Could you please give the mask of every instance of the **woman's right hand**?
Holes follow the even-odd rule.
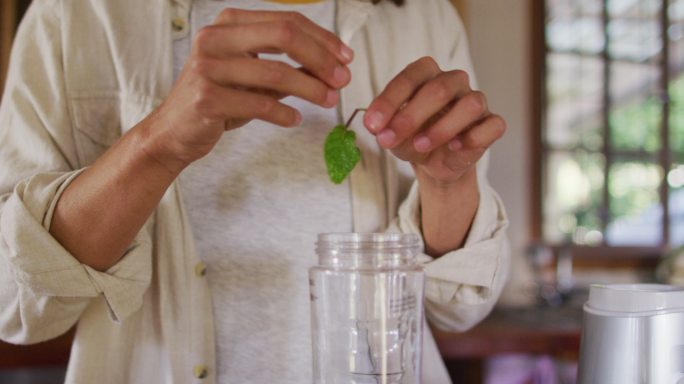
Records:
[[[278,101],[283,97],[292,95],[329,109],[338,103],[339,96],[337,91],[351,80],[351,74],[347,66],[352,60],[352,51],[334,34],[322,28],[300,14],[291,12],[272,12],[225,9],[213,24],[201,29],[194,38],[190,55],[170,95],[150,117],[149,144],[145,147],[146,152],[175,173],[210,152],[224,131],[240,127],[252,119],[258,119],[286,127],[297,125],[301,120],[300,112]],[[286,63],[258,58],[258,53],[285,53],[302,67],[294,68]]]

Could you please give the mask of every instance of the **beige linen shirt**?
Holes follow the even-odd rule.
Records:
[[[78,323],[66,383],[213,383],[215,360],[214,329],[210,294],[195,249],[177,184],[171,186],[120,262],[103,273],[77,262],[48,232],[56,201],[69,183],[122,135],[159,105],[172,87],[172,40],[186,35],[191,0],[43,0],[33,2],[18,32],[0,112],[0,338],[11,343],[33,343],[59,336]],[[356,106],[367,105],[386,83],[409,63],[422,56],[432,55],[444,69],[462,69],[472,73],[463,26],[447,0],[408,0],[401,9],[388,2],[375,6],[363,0],[339,0],[336,22],[339,36],[355,50],[356,58],[350,66],[354,81],[342,92],[340,111],[346,118]],[[505,232],[507,218],[500,200],[485,178],[486,158],[478,163],[479,207],[464,247],[435,259],[422,255],[426,276],[426,313],[433,326],[462,331],[480,321],[493,307],[503,287],[508,270],[509,252]],[[420,234],[418,193],[410,166],[378,147],[373,136],[358,123],[354,127],[364,159],[351,175],[353,230],[360,232],[391,230]],[[423,383],[449,383],[429,331],[426,336]]]

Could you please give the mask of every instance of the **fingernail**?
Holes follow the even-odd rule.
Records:
[[[347,82],[348,78],[348,74],[346,70],[341,66],[339,66],[335,68],[333,75],[334,79],[337,84],[343,84]]]
[[[376,132],[382,127],[384,120],[384,116],[381,112],[377,111],[373,111],[371,112],[366,114],[365,118],[366,120],[367,125],[371,131]]]
[[[353,50],[347,46],[343,44],[341,47],[340,52],[341,56],[345,59],[346,62],[351,62],[353,58],[354,54]]]
[[[299,111],[295,111],[295,118],[294,122],[292,126],[299,126],[302,122],[302,116]]]
[[[333,90],[328,90],[324,104],[325,106],[330,107],[335,106],[339,100],[339,95],[337,91]]]
[[[392,146],[393,145],[396,138],[395,132],[389,129],[384,129],[386,130],[381,131],[376,137],[379,143],[382,147],[388,148]]]
[[[458,139],[454,139],[448,142],[448,148],[452,151],[456,151],[462,148],[463,146],[462,142]]]
[[[423,135],[419,135],[414,138],[413,144],[415,149],[419,152],[426,152],[430,149],[431,145],[431,141],[430,140],[427,136]]]

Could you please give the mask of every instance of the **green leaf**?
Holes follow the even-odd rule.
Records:
[[[344,125],[337,125],[331,131],[326,138],[324,146],[324,155],[327,168],[330,179],[336,184],[340,184],[350,173],[361,158],[361,153],[355,142],[356,138],[355,132],[346,129]]]

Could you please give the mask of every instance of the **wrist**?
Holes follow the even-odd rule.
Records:
[[[445,182],[434,178],[427,174],[416,171],[420,200],[420,214],[421,230],[425,241],[426,253],[434,257],[438,257],[450,251],[461,248],[465,242],[479,205],[479,189],[477,181],[477,172],[473,167],[456,180]]]
[[[417,166],[413,168],[420,188],[421,194],[427,194],[445,198],[462,196],[464,193],[469,194],[478,191],[477,180],[477,172],[476,167],[472,167],[465,171],[458,179],[445,181],[434,177]]]
[[[147,161],[155,164],[175,178],[192,162],[178,155],[180,151],[172,145],[175,142],[162,133],[166,130],[160,129],[159,125],[163,124],[155,114],[152,114],[132,129],[137,139],[139,149],[141,153]]]

